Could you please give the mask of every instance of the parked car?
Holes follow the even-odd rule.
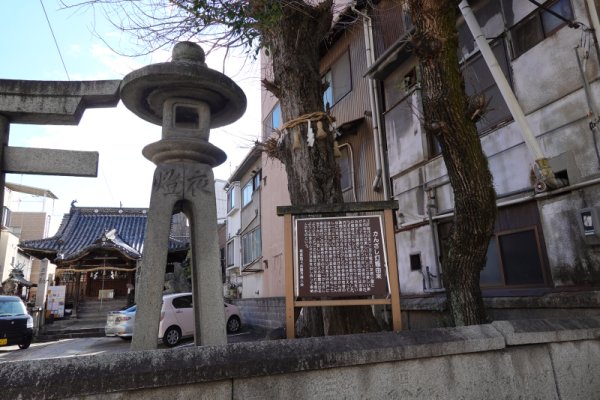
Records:
[[[0,346],[18,345],[20,349],[27,349],[31,343],[33,335],[33,318],[27,312],[26,306],[18,296],[14,296],[0,295]]]
[[[159,329],[159,339],[167,346],[172,347],[179,343],[182,338],[194,336],[194,321],[192,297],[192,293],[178,293],[172,294],[164,295],[161,310]],[[110,312],[107,317],[107,323],[105,327],[105,332],[106,336],[115,336],[124,339],[132,339],[135,319],[136,307],[135,305],[123,310]],[[238,308],[235,305],[224,303],[227,333],[233,333],[238,332],[241,327],[241,320]]]
[[[125,340],[131,340],[135,318],[136,305],[133,305],[122,310],[110,312],[107,316],[107,322],[105,328],[105,336],[115,336]]]

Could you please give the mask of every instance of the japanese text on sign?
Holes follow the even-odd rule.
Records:
[[[387,291],[386,258],[380,216],[357,217],[315,218],[296,220],[296,287],[298,296],[309,297],[339,297],[373,295],[385,295]]]

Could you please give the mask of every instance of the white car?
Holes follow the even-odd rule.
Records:
[[[164,295],[161,310],[159,329],[159,339],[167,346],[171,347],[177,345],[182,338],[187,337],[192,337],[194,334],[194,321],[192,297],[192,293],[179,293]],[[120,311],[115,311],[108,314],[105,330],[106,336],[116,336],[126,339],[130,339],[133,334],[136,307],[134,306],[126,310]],[[227,332],[232,333],[238,332],[241,327],[241,321],[239,311],[236,305],[224,303],[224,307]]]

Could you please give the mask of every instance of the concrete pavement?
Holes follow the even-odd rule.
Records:
[[[0,363],[14,361],[31,360],[51,358],[73,357],[109,353],[116,353],[129,351],[131,342],[119,338],[102,336],[96,337],[79,337],[67,338],[65,337],[55,340],[40,342],[34,342],[27,350],[21,350],[16,346],[12,346],[0,347]],[[243,327],[239,333],[227,335],[228,343],[232,343],[251,342],[283,338],[278,331],[266,330],[261,328]],[[182,341],[177,347],[190,347],[194,346],[193,339],[189,338]],[[161,342],[157,348],[168,349]]]

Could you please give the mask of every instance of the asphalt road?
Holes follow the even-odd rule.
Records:
[[[22,350],[17,346],[12,346],[0,347],[0,363],[24,360],[29,360],[64,357],[73,357],[106,353],[123,352],[129,351],[131,341],[126,341],[119,338],[111,337],[93,337],[89,338],[63,339],[57,341],[47,342],[32,343],[28,349]],[[228,343],[265,340],[266,332],[261,330],[251,329],[245,328],[240,333],[228,335]],[[181,342],[177,347],[193,346],[193,339],[188,339]],[[164,345],[160,344],[158,348],[166,348]]]

